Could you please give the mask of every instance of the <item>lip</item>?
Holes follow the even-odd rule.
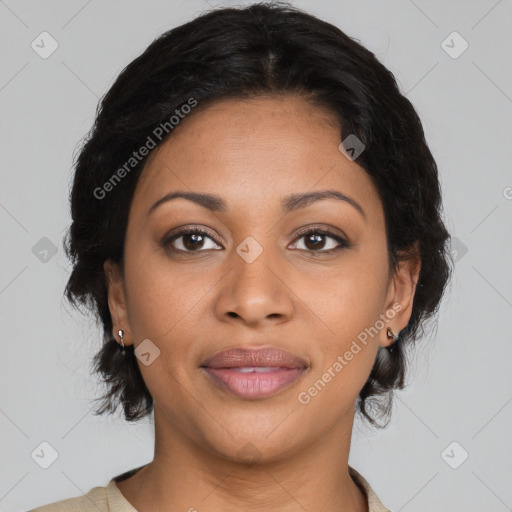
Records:
[[[258,349],[244,348],[238,348],[220,352],[207,359],[201,366],[213,383],[222,389],[234,395],[247,400],[264,398],[275,394],[289,387],[300,379],[309,366],[303,359],[282,350],[274,348],[262,348]]]
[[[205,360],[201,366],[217,369],[222,368],[261,367],[302,368],[305,368],[309,365],[301,358],[283,350],[271,347],[255,349],[251,348],[240,348],[225,350],[213,355]]]

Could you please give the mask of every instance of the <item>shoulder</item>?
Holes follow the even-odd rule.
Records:
[[[112,478],[106,487],[94,487],[85,495],[73,498],[63,500],[49,504],[27,511],[29,512],[138,512],[126,499],[120,491],[116,484],[117,481],[121,481],[127,478],[144,467],[144,465],[125,472]]]
[[[52,503],[33,509],[27,512],[112,512],[108,505],[107,492],[108,487],[94,487],[89,492],[82,496],[67,499]]]
[[[369,512],[391,512],[388,508],[384,506],[373,489],[371,487],[369,483],[360,473],[350,466],[349,467],[349,473],[352,478],[356,482],[366,495],[368,502]]]

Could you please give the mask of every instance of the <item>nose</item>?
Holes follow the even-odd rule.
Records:
[[[282,323],[290,320],[293,316],[294,310],[294,296],[292,291],[291,274],[283,258],[282,262],[276,252],[266,248],[251,262],[251,258],[245,259],[234,251],[231,261],[231,269],[220,283],[215,305],[217,318],[225,322],[242,322],[248,326],[255,327],[269,322]]]

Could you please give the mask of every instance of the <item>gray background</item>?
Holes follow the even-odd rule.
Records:
[[[447,224],[456,254],[456,273],[441,307],[438,328],[423,342],[411,367],[412,385],[398,395],[391,425],[383,432],[373,432],[358,422],[355,426],[350,462],[367,478],[383,502],[394,511],[512,511],[512,378],[511,374],[512,252],[512,183],[510,142],[512,118],[512,6],[510,1],[314,1],[295,1],[296,5],[331,22],[370,48],[393,73],[422,118],[428,142],[440,168]],[[130,425],[120,417],[99,417],[91,415],[92,399],[100,394],[96,378],[89,375],[90,359],[100,346],[99,330],[93,319],[74,312],[62,297],[69,270],[62,248],[62,236],[70,221],[67,201],[73,152],[92,124],[98,99],[107,91],[120,71],[161,33],[220,3],[196,1],[26,1],[0,0],[1,76],[0,81],[1,129],[0,229],[2,244],[0,264],[1,357],[0,362],[0,511],[17,511],[85,493],[94,485],[105,485],[112,476],[152,460],[153,451],[152,422]],[[45,60],[30,46],[45,30],[58,42],[58,49]],[[42,442],[48,442],[59,456],[46,470],[34,453],[52,453]],[[449,34],[456,30],[470,46],[455,59],[464,41]]]

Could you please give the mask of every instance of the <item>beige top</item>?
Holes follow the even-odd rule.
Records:
[[[132,475],[136,471],[142,468],[136,468],[111,479],[106,487],[94,487],[86,494],[82,496],[68,499],[57,502],[33,509],[27,512],[138,512],[127,500],[116,485],[116,479],[120,480]],[[367,498],[369,507],[368,512],[392,512],[383,505],[368,483],[356,470],[349,466],[349,473],[365,494]]]

